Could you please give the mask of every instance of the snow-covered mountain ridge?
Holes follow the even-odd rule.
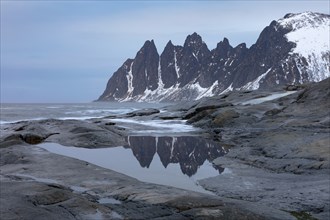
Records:
[[[188,36],[185,41],[184,46],[174,46],[170,40],[160,55],[159,55],[153,41],[146,41],[134,59],[128,59],[111,77],[103,94],[99,97],[98,101],[168,101],[193,100],[224,93],[234,90],[251,90],[269,88],[289,84],[299,84],[309,82],[317,82],[330,77],[330,47],[329,43],[330,23],[330,15],[308,12],[296,14],[288,14],[277,21],[272,21],[261,33],[256,43],[249,48],[243,43],[235,47],[231,46],[225,37],[214,50],[210,50],[197,33]]]
[[[296,45],[291,52],[291,55],[296,54],[297,58],[301,59],[305,58],[308,64],[309,65],[305,65],[306,71],[308,73],[309,81],[320,81],[328,77],[329,77],[329,58],[330,54],[329,52],[330,48],[329,44],[330,40],[330,20],[328,16],[324,16],[309,12],[296,15],[289,14],[284,18],[279,20],[279,24],[284,27],[292,29],[289,33],[285,35],[288,41],[296,43]]]

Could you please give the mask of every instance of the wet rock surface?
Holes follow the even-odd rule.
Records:
[[[106,147],[119,146],[125,143],[123,136],[123,130],[116,127],[114,123],[110,123],[106,121],[92,120],[88,121],[72,120],[68,120],[46,119],[47,120],[33,121],[24,121],[2,126],[0,139],[1,143],[1,147],[19,143],[38,144],[44,141],[59,143],[66,146],[71,146],[91,148],[100,147]]]
[[[195,120],[188,119],[188,121],[209,131],[210,137],[222,143],[231,146],[228,154],[215,160],[214,164],[226,168],[220,176],[201,180],[200,184],[207,189],[211,190],[221,197],[238,199],[252,202],[256,204],[264,204],[281,210],[294,211],[311,214],[311,218],[324,219],[330,219],[330,134],[329,112],[330,106],[330,80],[328,79],[320,83],[309,85],[296,93],[274,100],[257,104],[243,104],[238,101],[233,100],[237,104],[233,107],[218,108],[211,113]],[[214,102],[223,102],[220,97]],[[229,94],[227,99],[235,94]]]
[[[174,105],[161,109],[145,109],[126,114],[82,121],[49,119],[36,121],[24,121],[1,126],[0,147],[1,219],[188,219],[294,219],[298,216],[302,216],[306,219],[330,219],[330,135],[330,79],[318,83],[301,87],[296,92],[267,102],[267,97],[279,95],[286,91],[236,91],[216,97]],[[68,146],[91,148],[124,146],[130,133],[137,130],[149,129],[149,125],[141,123],[133,123],[129,120],[145,121],[152,120],[168,122],[179,119],[203,129],[191,133],[195,136],[201,135],[225,147],[229,152],[213,161],[214,165],[225,169],[220,175],[198,181],[204,188],[213,191],[216,196],[187,191],[170,187],[144,183],[130,177],[77,160],[50,153],[34,145],[43,142],[53,142]],[[287,90],[297,90],[288,86]]]
[[[160,112],[160,110],[158,109],[142,109],[140,110],[134,111],[126,114],[127,117],[144,116],[147,116],[155,114]]]

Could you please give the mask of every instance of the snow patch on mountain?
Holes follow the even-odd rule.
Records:
[[[166,100],[174,94],[178,92],[180,90],[179,88],[179,84],[175,84],[177,85],[174,85],[169,88],[164,88],[163,86],[159,86],[158,88],[154,90],[146,89],[142,95],[131,97],[131,101],[132,100],[140,102],[158,102]],[[120,101],[127,101],[125,100],[117,100]]]
[[[254,80],[250,82],[249,82],[242,87],[240,88],[243,90],[255,90],[259,89],[261,81],[262,81],[271,70],[273,68],[269,68],[266,72],[261,75]]]
[[[233,91],[234,87],[233,89],[233,83],[231,83],[227,88],[220,93],[220,95]]]
[[[211,87],[205,88],[202,87],[198,84],[200,83],[192,84],[190,88],[197,90],[197,91],[199,95],[194,99],[196,100],[200,99],[200,98],[213,96],[214,94],[213,92],[215,87],[218,86],[218,81],[219,80],[215,81]]]
[[[177,54],[175,50],[174,51],[174,64],[175,70],[177,77],[178,80],[180,76],[179,72],[180,68],[178,67],[177,60]]]
[[[194,52],[192,52],[192,54],[195,58],[197,61],[198,62],[199,61],[198,58]]]
[[[283,27],[293,29],[285,35],[288,41],[296,43],[296,45],[290,52],[291,55],[297,54],[299,58],[304,57],[308,64],[306,68],[306,64],[302,67],[297,66],[300,72],[304,67],[308,75],[308,81],[313,81],[317,82],[330,77],[329,67],[330,59],[329,57],[330,53],[330,21],[329,17],[325,16],[318,16],[317,14],[310,12],[306,12],[304,13],[287,15],[290,16],[279,20],[279,24]]]
[[[132,69],[134,62],[132,62],[130,66],[129,72],[128,70],[126,77],[127,79],[127,87],[128,87],[127,91],[127,95],[125,99],[127,102],[131,96],[132,92],[133,94],[134,89],[133,82],[133,78]]]
[[[164,88],[164,84],[162,80],[161,65],[161,61],[159,58],[158,69],[158,88]]]

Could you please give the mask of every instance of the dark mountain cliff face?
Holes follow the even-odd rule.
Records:
[[[240,64],[235,70],[235,76],[232,81],[233,81],[233,87],[238,88],[244,86],[248,82],[250,82],[257,78],[261,73],[265,73],[270,70],[269,75],[274,75],[278,72],[277,67],[281,61],[285,59],[290,51],[294,47],[294,43],[288,42],[284,35],[289,31],[278,26],[277,22],[274,21],[262,31],[256,43],[248,50],[244,60]],[[268,86],[272,87],[276,84],[275,80],[271,80],[267,81],[266,79],[262,86]],[[281,84],[291,83],[287,80],[282,80]],[[245,74],[238,74],[243,72]]]
[[[180,87],[186,86],[189,82],[193,81],[194,84],[194,82],[201,72],[201,70],[203,66],[206,62],[210,55],[210,52],[206,45],[202,40],[202,39],[197,33],[193,33],[193,34],[188,36],[185,41],[182,53],[182,59],[179,66],[181,67],[180,69],[180,73],[181,75],[179,79]]]
[[[102,95],[100,96],[99,100],[114,100],[120,97],[122,98],[128,95],[130,91],[128,91],[128,84],[129,72],[131,71],[133,62],[135,60],[131,59],[129,59],[125,61],[125,62],[113,75],[109,81],[108,81],[106,89]]]
[[[218,43],[216,48],[211,51],[211,55],[208,62],[203,67],[202,71],[204,74],[200,76],[199,81],[198,79],[199,84],[203,87],[210,87],[217,79],[219,86],[220,90],[228,87],[231,83],[233,79],[234,72],[237,67],[243,60],[248,50],[245,44],[241,44],[234,48],[230,45],[228,39],[224,38],[220,43]]]
[[[164,88],[168,88],[176,84],[176,81],[177,83],[179,77],[177,67],[178,69],[178,63],[180,59],[181,61],[182,51],[182,47],[176,46],[173,45],[171,41],[169,41],[160,57],[161,73],[162,78],[161,76],[162,81],[164,84]]]
[[[216,49],[210,50],[197,33],[189,34],[182,46],[174,46],[170,40],[160,55],[159,55],[153,41],[146,41],[134,59],[128,59],[111,77],[103,94],[99,97],[98,101],[166,101],[193,100],[208,96],[218,95],[233,90],[247,90],[264,89],[281,86],[288,84],[300,84],[308,82],[317,82],[329,77],[330,55],[328,39],[329,35],[330,15],[308,12],[298,14],[289,14],[277,21],[272,21],[261,33],[255,44],[249,48],[243,43],[235,47],[230,45],[229,40],[225,38],[217,44]]]

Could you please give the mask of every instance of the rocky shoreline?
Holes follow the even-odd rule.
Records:
[[[0,207],[1,219],[186,219],[330,219],[330,139],[329,135],[330,79],[300,88],[288,88],[288,90],[298,90],[280,98],[268,101],[272,95],[283,95],[283,91],[259,91],[233,92],[215,97],[170,106],[159,111],[158,109],[146,109],[133,112],[120,116],[111,116],[83,121],[50,119],[34,121],[25,121],[2,125],[0,141],[0,176],[1,186]],[[201,129],[193,134],[211,139],[230,149],[226,155],[215,159],[213,163],[226,169],[226,173],[199,181],[204,188],[214,192],[216,196],[178,189],[171,187],[141,182],[131,177],[78,160],[50,153],[35,145],[45,142],[54,142],[62,145],[88,148],[113,147],[125,145],[125,137],[137,129],[144,129],[147,125],[112,120],[117,118],[140,120],[183,120]]]

